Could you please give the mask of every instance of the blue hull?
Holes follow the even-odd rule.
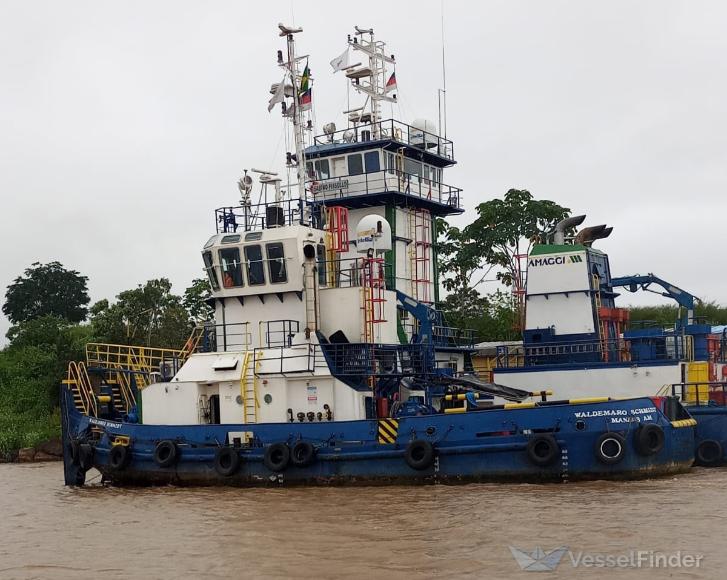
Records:
[[[104,481],[119,485],[235,485],[240,486],[423,483],[454,483],[475,481],[562,482],[570,480],[641,478],[687,471],[694,460],[694,429],[689,426],[675,427],[650,398],[580,404],[560,404],[530,408],[480,410],[466,413],[400,417],[393,443],[381,443],[377,435],[380,424],[375,420],[243,425],[145,425],[90,418],[76,410],[66,389],[62,399],[66,484],[82,484],[85,471],[93,466],[102,473]],[[311,443],[316,452],[309,465],[300,466],[289,463],[282,469],[271,469],[265,458],[272,444],[285,443],[290,449],[298,440]],[[230,475],[221,475],[215,467],[215,457],[231,431],[253,431],[255,436],[250,446],[232,447],[240,465]],[[657,424],[663,431],[663,448],[649,456],[636,451],[637,417],[640,422]],[[597,440],[605,433],[621,434],[624,444],[623,457],[610,465],[597,456]],[[533,439],[546,437],[558,444],[548,464],[536,464],[528,447]],[[434,450],[431,464],[412,468],[406,458],[412,441],[423,442]],[[173,465],[161,468],[154,456],[159,441],[173,441],[178,455]],[[128,458],[121,467],[111,465],[110,456],[114,441],[128,441]],[[71,453],[72,444],[85,446],[86,456],[80,460]]]

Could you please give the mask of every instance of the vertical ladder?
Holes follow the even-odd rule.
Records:
[[[259,407],[259,403],[257,395],[258,390],[257,373],[262,358],[262,354],[259,350],[257,354],[253,351],[246,351],[244,356],[240,382],[243,411],[243,423],[257,423],[257,411]]]
[[[608,341],[609,332],[608,323],[601,314],[602,304],[600,277],[596,274],[592,274],[592,285],[594,292],[594,299],[596,314],[601,350],[602,360],[607,362],[609,358]]]
[[[409,252],[412,296],[418,301],[427,304],[432,304],[431,295],[432,280],[430,276],[432,255],[432,237],[431,232],[432,228],[431,213],[425,209],[411,208],[409,212],[409,234],[411,241],[409,247]]]
[[[368,257],[363,259],[363,265],[362,269],[363,275],[361,292],[362,296],[363,325],[361,337],[363,343],[376,343],[376,325],[386,321],[384,312],[385,306],[385,299],[384,258]]]
[[[349,237],[348,208],[337,206],[325,208],[325,220],[324,229],[326,233],[326,262],[327,282],[330,287],[337,287],[338,283],[340,266],[339,253],[349,252]]]

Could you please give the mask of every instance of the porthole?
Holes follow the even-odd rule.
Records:
[[[264,395],[264,401],[266,404],[270,404],[272,401],[272,397],[269,393]]]

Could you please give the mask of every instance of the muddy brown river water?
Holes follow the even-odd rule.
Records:
[[[258,489],[180,488],[116,489],[93,485],[80,489],[63,487],[62,464],[0,464],[0,578],[161,579],[196,578],[531,578],[727,578],[727,469],[699,470],[678,477],[636,482],[606,482],[535,485],[486,485],[407,487]],[[532,555],[539,546],[545,553],[560,547],[568,549],[537,560],[535,567],[555,567],[553,572],[522,571],[510,547]],[[533,567],[533,562],[520,554],[521,564]]]

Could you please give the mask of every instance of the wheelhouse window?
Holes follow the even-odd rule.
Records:
[[[325,246],[324,244],[318,244],[316,253],[317,255],[318,277],[318,281],[320,286],[327,286],[327,266]]]
[[[394,154],[387,151],[386,156],[386,161],[387,171],[391,174],[395,174],[396,170]]]
[[[413,180],[416,175],[418,180],[422,173],[422,165],[421,163],[409,158],[404,158],[404,169],[405,173],[410,174]]]
[[[329,160],[327,159],[321,159],[311,162],[306,162],[306,170],[309,178],[321,180],[329,179],[331,176]]]
[[[239,248],[230,248],[220,249],[219,254],[220,268],[222,276],[223,288],[230,288],[243,286],[243,278],[240,257]]]
[[[212,289],[216,291],[220,289],[219,283],[216,272],[214,267],[212,254],[209,250],[203,253],[203,261],[205,266],[205,270],[209,279]]]
[[[348,156],[348,175],[358,175],[363,173],[363,163],[361,154],[353,154]]]
[[[246,264],[248,283],[251,286],[265,284],[265,279],[262,252],[260,245],[247,245],[244,249]]]
[[[365,152],[364,156],[366,171],[368,173],[379,172],[381,167],[379,153],[380,152],[376,151]]]
[[[269,275],[269,279],[271,284],[279,283],[283,283],[287,282],[287,275],[284,254],[283,243],[271,243],[266,245]]]

